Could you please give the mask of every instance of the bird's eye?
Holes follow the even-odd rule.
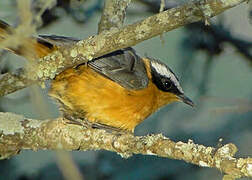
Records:
[[[163,79],[161,80],[163,84],[163,85],[167,91],[168,90],[171,89],[172,85],[171,81],[167,79]]]

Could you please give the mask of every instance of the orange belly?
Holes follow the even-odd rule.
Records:
[[[76,113],[77,111],[79,116],[84,116],[88,121],[92,122],[101,123],[110,126],[126,130],[133,131],[136,125],[143,121],[148,116],[155,111],[156,99],[155,86],[150,82],[148,88],[136,91],[128,90],[99,74],[88,67],[82,65],[78,70],[74,69],[69,69],[63,72],[52,82],[52,86],[49,94],[53,97],[60,100],[68,108]]]

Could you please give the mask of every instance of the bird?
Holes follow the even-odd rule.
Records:
[[[183,102],[194,107],[194,102],[186,96],[175,73],[164,63],[157,59],[149,57],[140,57],[132,47],[128,47],[105,55],[94,59],[84,64],[81,64],[75,67],[67,68],[57,75],[51,82],[51,86],[49,92],[49,96],[59,102],[62,115],[71,122],[81,122],[91,125],[90,127],[111,130],[134,133],[135,127],[145,120],[148,117],[164,106],[174,102]],[[53,35],[40,35],[37,37],[28,37],[20,44],[14,48],[10,46],[4,48],[20,56],[27,56],[27,50],[32,51],[37,57],[42,58],[55,50],[60,46],[77,43],[79,40],[75,38]],[[0,43],[14,32],[13,28],[5,22],[0,21]]]

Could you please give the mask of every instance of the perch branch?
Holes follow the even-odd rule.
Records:
[[[115,152],[119,154],[124,158],[128,158],[134,154],[152,155],[174,159],[183,160],[189,163],[204,167],[211,167],[216,168],[228,175],[228,176],[236,178],[245,177],[252,177],[252,158],[235,158],[234,156],[237,151],[235,144],[227,144],[217,149],[196,144],[190,140],[186,143],[182,142],[174,142],[160,134],[143,136],[134,136],[131,134],[125,134],[121,135],[110,133],[100,129],[88,129],[82,126],[70,124],[66,123],[61,117],[53,120],[44,120],[44,121],[25,118],[23,116],[10,113],[0,113],[0,155],[1,159],[8,158],[15,155],[24,149],[37,150],[77,150],[81,151],[94,150],[106,150]]]
[[[190,2],[175,8],[173,8],[145,19],[141,21],[124,27],[119,30],[115,29],[101,33],[98,35],[89,37],[88,39],[82,40],[70,47],[63,47],[58,50],[39,60],[38,61],[38,67],[35,73],[37,73],[39,79],[43,80],[53,78],[57,74],[63,71],[64,69],[84,63],[95,58],[120,49],[135,45],[143,41],[163,33],[194,22],[201,20],[205,20],[217,15],[232,7],[236,6],[245,1],[246,0],[205,0],[203,1],[196,1]]]
[[[30,71],[28,77],[34,81],[39,80],[43,81],[47,79],[51,79],[55,77],[55,75],[63,71],[64,69],[78,65],[116,50],[135,45],[143,41],[163,33],[197,21],[208,19],[221,13],[228,9],[238,5],[247,0],[205,0],[203,1],[193,1],[171,9],[147,18],[143,20],[119,29],[113,28],[109,31],[104,31],[98,35],[89,37],[88,39],[82,40],[73,45],[65,46],[62,47],[43,58],[38,60],[35,67]]]
[[[12,93],[16,91],[24,88],[36,82],[37,81],[32,81],[31,79],[27,78],[26,73],[25,75],[24,69],[18,69],[14,72],[10,73],[5,73],[0,75],[0,97]]]
[[[117,29],[122,28],[126,13],[126,10],[131,1],[132,0],[108,0],[104,2],[104,6],[102,15],[98,27],[98,33],[100,33],[104,31],[105,30],[109,30],[112,28],[119,28]]]

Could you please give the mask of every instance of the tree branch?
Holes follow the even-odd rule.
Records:
[[[98,35],[89,37],[88,39],[80,41],[71,47],[63,47],[38,61],[38,68],[35,72],[38,76],[39,79],[43,80],[53,78],[57,74],[63,71],[64,69],[84,63],[95,58],[120,49],[135,45],[143,41],[163,33],[177,28],[200,20],[204,20],[217,15],[232,7],[236,6],[245,1],[245,0],[206,0],[202,1],[196,1],[190,2],[175,8],[173,8],[158,14],[145,19],[139,22],[126,26],[119,30],[115,29],[101,33]]]
[[[252,177],[252,158],[235,158],[233,157],[237,150],[236,146],[233,144],[227,144],[217,149],[196,144],[190,139],[187,143],[181,142],[174,142],[168,138],[164,137],[162,134],[142,136],[134,136],[131,134],[126,134],[120,135],[106,132],[105,130],[97,129],[88,129],[82,126],[66,123],[61,117],[53,120],[40,120],[28,119],[20,115],[16,115],[11,113],[0,113],[0,155],[1,159],[8,158],[15,155],[24,149],[37,150],[77,150],[81,151],[94,150],[106,150],[115,152],[119,154],[124,158],[128,158],[135,154],[152,155],[174,159],[183,160],[189,163],[204,167],[211,167],[216,168],[230,176],[235,178],[246,177]]]
[[[217,149],[196,144],[190,140],[186,143],[182,142],[174,142],[160,134],[156,135],[140,136],[134,136],[131,134],[125,134],[121,135],[110,133],[100,129],[91,129],[76,125],[67,123],[63,118],[51,119],[42,121],[26,118],[22,116],[9,113],[0,113],[0,159],[8,158],[15,155],[24,149],[39,150],[39,149],[58,150],[106,150],[115,152],[119,154],[124,158],[128,158],[134,154],[152,155],[174,159],[182,160],[203,167],[214,167],[227,174],[226,178],[252,177],[252,158],[234,158],[237,149],[234,144],[227,144]],[[0,77],[0,96],[2,96],[31,84],[38,80],[52,79],[57,74],[65,69],[88,61],[95,58],[116,50],[134,45],[145,40],[189,23],[195,22],[201,20],[205,20],[245,1],[246,0],[205,0],[191,2],[178,7],[163,12],[131,25],[119,29],[122,25],[127,4],[120,10],[115,8],[110,15],[106,15],[109,9],[104,10],[104,17],[100,23],[99,30],[100,34],[81,41],[72,46],[67,46],[61,47],[56,51],[43,58],[38,60],[37,67],[29,72],[32,80],[28,80],[22,71],[18,75],[9,73],[5,74]],[[113,15],[118,15],[116,21],[110,21]],[[23,84],[18,84],[18,82],[23,82]],[[109,29],[111,31],[103,31]]]
[[[205,0],[203,1],[193,1],[152,16],[141,21],[124,27],[119,30],[115,28],[95,36],[92,36],[85,40],[80,41],[74,45],[61,47],[56,51],[43,58],[38,60],[36,66],[29,71],[28,77],[34,81],[40,80],[42,81],[53,78],[65,69],[71,67],[84,63],[95,58],[126,47],[133,46],[143,41],[163,33],[191,23],[215,16],[223,12],[228,9],[238,5],[247,0]],[[4,85],[5,87],[8,83]],[[13,88],[13,92],[15,88]]]
[[[102,15],[98,27],[98,33],[100,33],[105,30],[110,30],[110,28],[119,28],[117,29],[122,28],[126,13],[126,10],[131,1],[132,0],[107,0],[105,1],[104,2],[104,6]]]
[[[24,71],[24,69],[17,69],[15,72],[11,73],[5,73],[0,75],[0,97],[12,93],[16,91],[24,88],[36,82],[29,79],[26,75]]]

